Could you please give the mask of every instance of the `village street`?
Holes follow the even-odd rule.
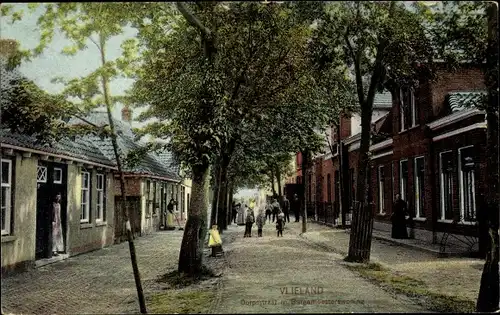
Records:
[[[289,223],[282,239],[275,236],[274,224],[267,224],[264,228],[264,238],[256,238],[256,228],[251,238],[243,238],[243,227],[233,225],[224,233],[226,257],[216,259],[226,264],[218,289],[211,301],[199,311],[221,313],[356,312],[419,312],[426,311],[420,306],[414,305],[409,299],[389,293],[372,284],[344,266],[343,257],[319,247],[299,236],[300,223]],[[137,313],[136,295],[128,251],[127,242],[81,255],[31,271],[2,279],[2,303],[3,313],[43,314],[106,313]],[[136,246],[145,295],[150,313],[154,312],[149,303],[152,296],[162,291],[156,279],[176,268],[182,231],[159,232],[136,239]],[[321,230],[321,226],[310,224],[311,228]],[[317,294],[306,294],[307,287],[311,293],[315,290]],[[213,284],[209,290],[216,290]],[[205,258],[213,262],[215,258]]]

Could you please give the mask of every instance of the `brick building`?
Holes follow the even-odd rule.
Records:
[[[414,90],[405,89],[377,95],[372,120],[372,137],[370,149],[371,198],[377,223],[389,223],[394,197],[398,192],[406,202],[416,218],[416,227],[421,230],[446,231],[463,234],[477,234],[477,211],[483,201],[483,196],[486,188],[480,179],[486,177],[485,164],[486,125],[484,112],[477,108],[486,94],[482,72],[475,66],[462,64],[460,68],[452,71],[446,68],[444,64],[437,64],[435,81],[422,80]],[[311,202],[332,203],[332,211],[339,207],[339,145],[333,145],[333,160],[330,149],[315,158],[315,165],[322,163],[322,167],[314,167],[311,190],[317,193],[310,197]],[[350,209],[356,197],[356,179],[361,126],[358,114],[341,119],[340,138],[348,166],[344,169]],[[338,141],[336,130],[329,130],[333,144]],[[327,211],[319,210],[320,220],[327,220]],[[320,184],[321,190],[315,189]]]

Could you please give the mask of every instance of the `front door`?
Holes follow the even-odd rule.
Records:
[[[36,245],[36,259],[50,258],[52,250],[52,203],[57,193],[61,193],[61,216],[63,241],[66,245],[67,217],[67,193],[66,195],[67,170],[66,165],[48,162],[39,161],[37,169],[37,190]]]

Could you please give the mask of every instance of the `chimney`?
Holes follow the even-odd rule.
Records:
[[[128,106],[124,106],[122,110],[121,111],[122,117],[122,121],[126,122],[130,124],[131,124],[131,118],[132,112]]]
[[[10,39],[0,39],[0,56],[3,57],[9,57],[11,56],[18,50],[19,44],[16,40]]]

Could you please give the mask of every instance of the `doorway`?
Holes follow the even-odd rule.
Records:
[[[67,233],[67,165],[58,163],[39,161],[37,169],[37,205],[36,228],[36,251],[35,256],[36,260],[52,257],[52,203],[56,194],[61,193],[61,217],[64,251],[65,253],[67,241],[66,237]]]

